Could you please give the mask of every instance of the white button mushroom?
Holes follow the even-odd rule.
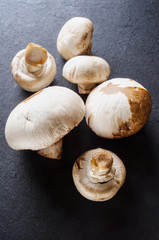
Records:
[[[48,53],[46,49],[43,48],[39,45],[33,43],[29,43],[26,49],[19,51],[13,59],[11,65],[11,70],[13,78],[14,78],[18,85],[24,89],[31,92],[35,92],[46,87],[54,80],[56,73],[56,65],[55,61],[53,57],[50,53]]]
[[[85,54],[91,55],[92,40],[93,28],[92,22],[87,18],[81,17],[75,17],[66,22],[60,31],[57,40],[57,47],[58,51],[62,57],[66,60],[78,55]]]
[[[103,201],[108,200],[114,196],[123,184],[125,180],[126,174],[126,170],[124,164],[118,156],[112,152],[101,148],[97,148],[86,152],[81,155],[76,161],[73,167],[73,179],[76,187],[79,192],[86,198],[93,201]]]
[[[10,114],[6,123],[5,130],[5,134],[6,140],[10,147],[16,150],[24,150],[28,149],[33,150],[39,150],[38,153],[49,158],[53,158],[58,159],[61,157],[62,147],[62,138],[70,131],[81,122],[84,116],[85,112],[85,108],[84,103],[80,96],[68,88],[55,86],[53,87],[49,87],[34,94],[16,106]]]
[[[147,120],[150,114],[151,108],[151,98],[149,92],[140,84],[133,80],[124,78],[115,78],[117,79],[112,79],[105,82],[96,87],[90,94],[87,99],[86,104],[86,121],[89,127],[99,136],[106,138],[120,138],[129,136],[136,133],[143,127]]]
[[[63,68],[63,77],[64,77],[69,81],[78,84],[78,89],[80,94],[86,94],[90,92],[96,85],[96,83],[100,83],[106,81],[108,78],[110,74],[110,68],[108,63],[103,59],[99,57],[93,56],[77,56],[67,61]]]

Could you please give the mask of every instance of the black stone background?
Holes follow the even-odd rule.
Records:
[[[69,0],[48,1],[34,0],[0,0],[0,127],[0,239],[5,240],[33,239],[40,240],[68,240],[96,239],[123,240],[159,240],[159,102],[159,0],[83,0],[79,1]],[[108,61],[111,67],[111,78],[118,77],[129,77],[144,85],[150,91],[153,105],[151,115],[144,128],[134,136],[119,140],[108,140],[98,137],[87,127],[85,120],[75,129],[68,134],[64,139],[63,160],[52,160],[41,157],[36,152],[26,151],[15,151],[9,148],[5,140],[4,133],[5,123],[10,112],[17,104],[32,94],[23,90],[13,81],[10,70],[10,63],[15,54],[30,42],[38,43],[47,49],[55,58],[57,66],[57,77],[51,85],[59,85],[67,87],[77,92],[77,86],[70,83],[62,77],[62,68],[65,62],[57,52],[56,41],[59,31],[66,21],[75,16],[87,17],[93,21],[94,28],[93,41],[93,54],[102,57]],[[85,151],[96,147],[103,147],[116,153],[123,161],[127,170],[127,175],[125,184],[113,199],[99,203],[86,200],[76,190],[72,180],[72,166],[77,157]],[[87,96],[82,96],[85,101]]]

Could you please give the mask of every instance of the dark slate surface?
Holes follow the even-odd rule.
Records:
[[[153,240],[159,239],[159,110],[159,24],[159,0],[146,0],[142,1],[136,0],[129,1],[125,0],[83,0],[79,1],[63,0],[54,1],[30,0],[0,0],[0,72],[1,76],[0,97],[0,239],[7,240],[32,239],[40,240],[44,239],[48,240],[109,239],[140,240],[144,239]],[[62,78],[62,68],[65,61],[59,55],[56,48],[56,41],[58,33],[65,22],[75,16],[82,16],[90,18],[93,22],[94,27],[93,44],[93,54],[105,58],[110,64],[112,72],[110,77],[129,77],[136,80],[145,86],[151,93],[153,105],[151,115],[145,127],[137,134],[126,139],[116,140],[106,140],[96,136],[86,125],[84,120],[80,125],[64,138],[64,144],[63,159],[59,161],[46,159],[30,151],[15,151],[9,148],[4,137],[4,129],[6,120],[11,110],[22,100],[31,94],[19,88],[13,80],[10,71],[10,63],[15,54],[30,42],[34,42],[42,45],[55,57],[57,65],[57,76],[52,85],[62,85],[77,91],[77,87]],[[82,152],[95,147],[102,147],[113,151],[121,157],[127,169],[127,177],[124,186],[112,200],[100,203],[91,202],[83,198],[76,190],[73,183],[71,173],[74,161]]]

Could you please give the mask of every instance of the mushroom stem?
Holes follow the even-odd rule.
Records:
[[[61,159],[62,155],[62,139],[59,140],[59,141],[53,144],[47,148],[38,150],[38,154],[48,158],[55,159]]]
[[[92,159],[90,161],[90,167],[89,176],[90,180],[94,183],[103,182],[105,182],[113,178],[113,174],[114,170],[112,168],[113,163],[113,159],[111,155],[103,151],[100,151],[100,152],[93,154]]]
[[[25,58],[26,66],[29,72],[34,73],[42,69],[43,65],[46,61],[48,57],[47,54],[47,50],[41,47],[40,45],[32,43],[29,43],[26,48],[25,51]]]
[[[78,84],[78,90],[80,94],[87,94],[91,92],[91,90],[97,85],[94,83],[90,83],[92,84]]]

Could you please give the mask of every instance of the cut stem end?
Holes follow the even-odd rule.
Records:
[[[113,178],[113,174],[114,170],[112,168],[113,163],[113,159],[111,155],[103,151],[101,151],[94,154],[93,155],[91,160],[90,161],[90,167],[89,176],[90,180],[94,183],[103,182],[105,182]]]
[[[40,64],[42,65],[46,62],[47,58],[47,50],[41,47],[40,45],[32,43],[29,43],[26,48],[25,51],[25,61],[29,64],[33,66],[36,66]]]

